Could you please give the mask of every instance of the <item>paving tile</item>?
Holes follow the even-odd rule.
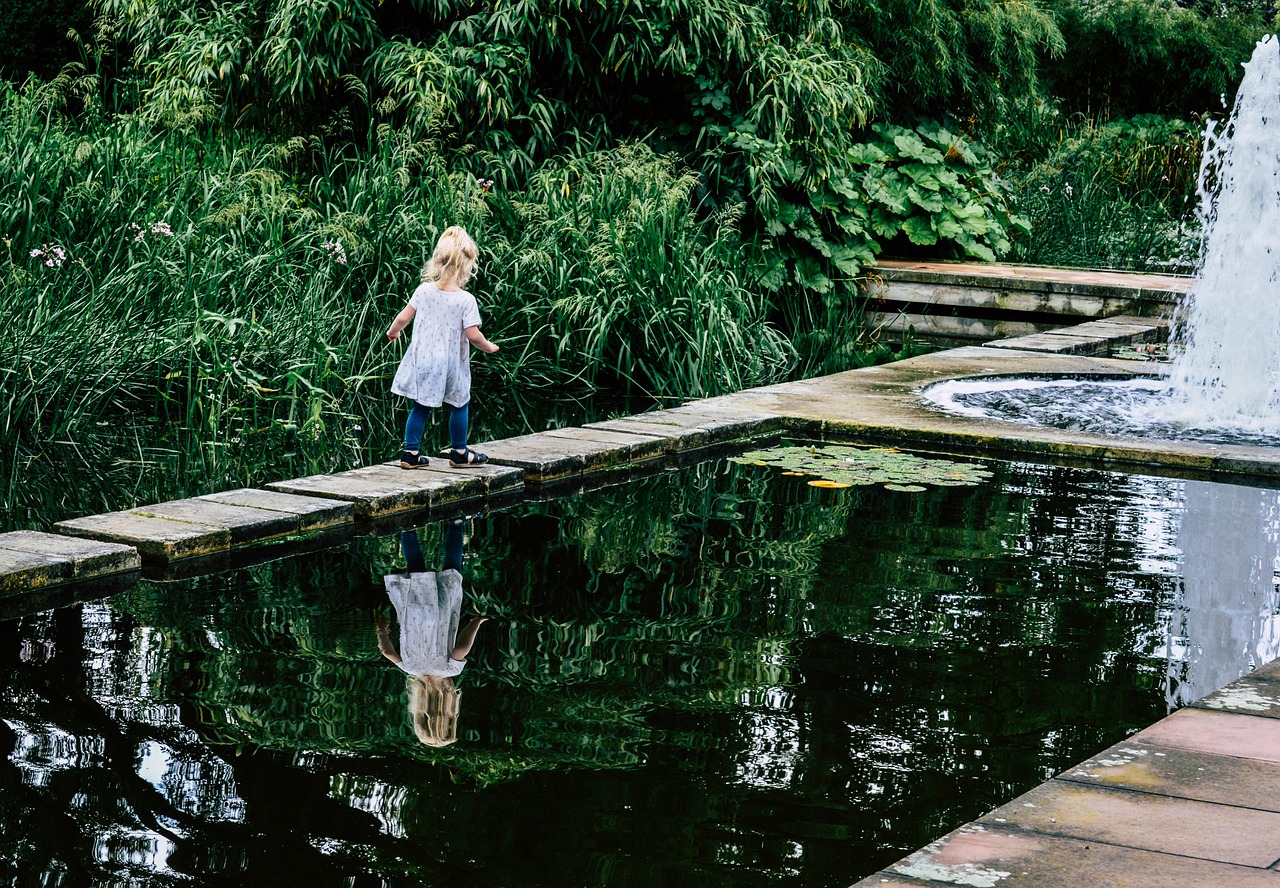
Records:
[[[252,542],[265,541],[298,533],[300,525],[297,514],[254,508],[248,508],[201,499],[188,499],[136,507],[127,514],[164,518],[228,529],[232,547]]]
[[[1280,813],[1280,764],[1271,763],[1147,744],[1131,738],[1059,774],[1059,780],[1102,786]]]
[[[519,470],[492,465],[463,469],[437,468],[406,470],[393,463],[365,467],[331,475],[318,475],[267,484],[267,490],[304,496],[311,495],[351,502],[359,519],[372,520],[402,512],[430,508],[440,505],[485,496],[492,488],[495,492],[507,489],[510,484],[523,482]]]
[[[1268,867],[1280,859],[1280,813],[1229,806],[1054,780],[1042,785],[979,819],[978,824],[1056,835],[1245,866]]]
[[[310,496],[302,496],[252,488],[242,488],[198,497],[203,500],[248,508],[266,509],[297,515],[299,532],[306,533],[350,523],[354,520],[354,508],[349,502]]]
[[[72,578],[72,562],[68,559],[8,549],[0,549],[0,593],[9,594],[59,584]]]
[[[1150,744],[1272,762],[1280,762],[1280,720],[1233,713],[1190,708],[1178,711],[1135,735],[1130,739]]]
[[[644,414],[637,417],[631,417],[585,424],[584,428],[656,437],[663,442],[664,447],[668,453],[674,453],[700,449],[714,443],[711,431],[700,427],[695,423],[683,424],[676,420],[654,415],[653,419],[644,418],[650,414]]]
[[[1246,676],[1207,696],[1193,704],[1194,708],[1208,709],[1269,718],[1280,718],[1280,681],[1273,678]]]
[[[1051,835],[1021,833],[1002,827],[968,825],[858,883],[856,888],[892,885],[897,878],[907,885],[955,885],[991,888],[1176,888],[1183,885],[1198,888],[1280,888],[1280,872]]]
[[[140,558],[136,549],[130,546],[94,540],[74,538],[58,534],[33,531],[16,531],[0,535],[0,549],[46,555],[54,558],[71,560],[71,578],[81,579],[136,570],[140,568]]]
[[[121,512],[116,512],[58,522],[54,527],[58,532],[72,536],[113,542],[136,547],[142,558],[165,560],[203,555],[231,547],[231,533],[226,527],[207,525],[186,521]]]
[[[533,483],[544,483],[584,472],[610,468],[628,462],[625,450],[612,443],[567,438],[546,433],[526,435],[478,444],[477,449],[487,454],[493,464],[518,468],[526,472],[526,480]]]
[[[405,471],[415,474],[426,473],[426,477],[448,481],[457,486],[458,491],[466,496],[472,496],[475,489],[475,479],[482,479],[483,494],[490,496],[503,492],[522,489],[525,483],[524,472],[516,468],[489,463],[467,467],[451,467],[447,459],[433,458],[428,469],[400,470],[397,460],[381,464],[376,474],[380,477],[402,477]],[[466,497],[450,497],[446,495],[441,497],[441,502]]]
[[[726,399],[718,398],[708,402],[700,402],[666,410],[655,411],[612,420],[586,424],[584,428],[637,434],[661,438],[665,441],[668,452],[680,452],[779,432],[787,426],[787,420],[779,414],[767,413],[743,408]]]
[[[613,430],[571,427],[545,431],[542,435],[574,441],[582,441],[607,445],[621,450],[624,462],[639,462],[662,457],[666,452],[666,446],[663,438],[651,434]]]
[[[988,348],[1080,355],[1099,355],[1106,353],[1107,341],[1099,337],[1072,335],[1060,332],[1047,332],[1011,339],[988,342],[983,345]]]

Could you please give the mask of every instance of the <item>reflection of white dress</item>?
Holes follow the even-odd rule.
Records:
[[[463,594],[461,574],[456,570],[389,575],[383,578],[387,593],[395,608],[400,626],[400,668],[412,675],[456,676],[462,671],[466,660],[453,660],[450,656],[458,632]]]

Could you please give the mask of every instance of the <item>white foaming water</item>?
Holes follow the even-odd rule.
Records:
[[[1203,238],[1199,280],[1179,312],[1174,334],[1184,348],[1173,364],[1168,397],[1150,405],[1166,421],[1194,427],[1230,427],[1266,433],[1280,433],[1280,187],[1280,42],[1272,34],[1259,41],[1244,75],[1230,120],[1220,129],[1211,123],[1205,132],[1199,186]]]

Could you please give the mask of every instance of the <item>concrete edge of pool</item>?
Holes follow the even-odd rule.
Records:
[[[1177,885],[1243,888],[1280,885],[1280,676],[1280,661],[1275,661],[1180,710],[861,881],[854,888],[937,885],[996,886],[1156,886]]]

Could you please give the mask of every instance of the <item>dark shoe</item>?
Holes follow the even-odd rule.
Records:
[[[430,464],[429,458],[420,453],[412,453],[408,451],[401,451],[400,456],[400,467],[403,469],[411,469],[428,468]]]
[[[473,450],[469,448],[453,449],[449,450],[449,462],[451,467],[468,467],[477,466],[486,463],[488,459],[487,455]]]

